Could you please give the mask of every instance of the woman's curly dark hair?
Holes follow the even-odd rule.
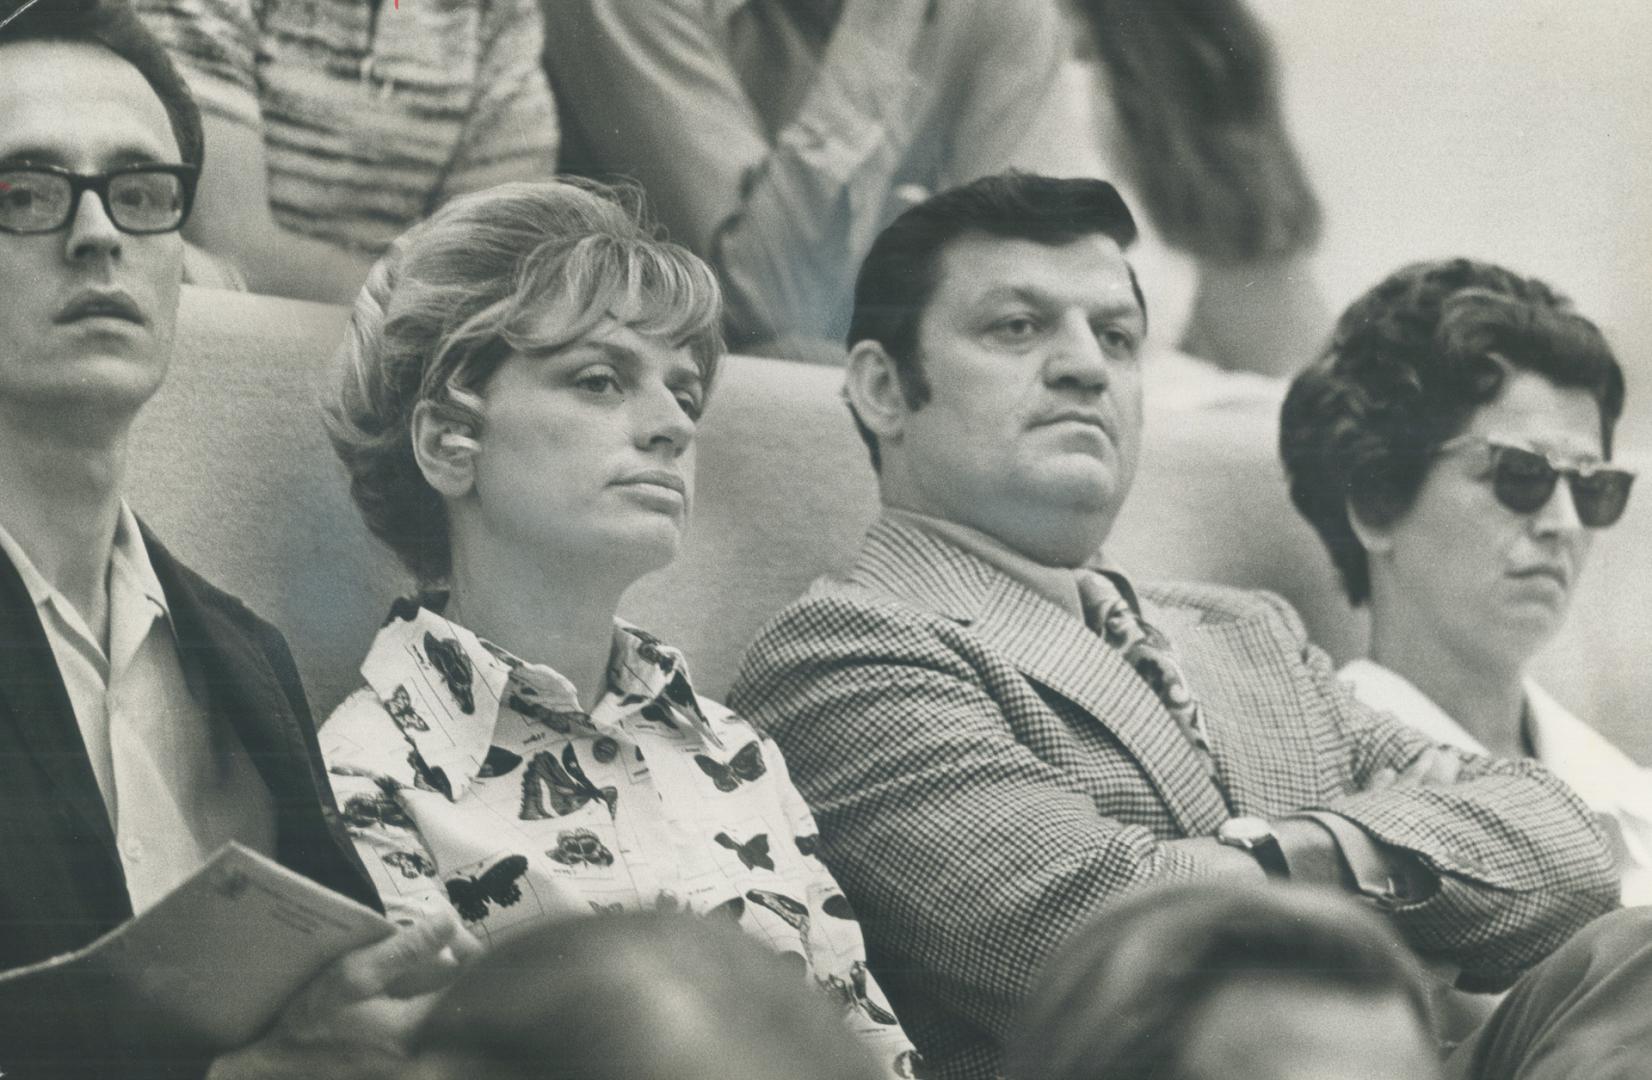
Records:
[[[1394,273],[1353,303],[1342,316],[1323,355],[1293,380],[1281,414],[1280,446],[1294,504],[1321,535],[1352,604],[1364,603],[1370,595],[1368,559],[1350,524],[1350,512],[1371,525],[1387,525],[1409,510],[1442,444],[1463,431],[1476,411],[1497,397],[1510,369],[1532,371],[1560,387],[1586,389],[1599,404],[1603,450],[1610,457],[1613,428],[1623,408],[1624,380],[1619,364],[1599,329],[1546,283],[1491,264],[1461,258],[1412,264]]]

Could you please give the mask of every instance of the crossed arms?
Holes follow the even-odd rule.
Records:
[[[754,645],[730,702],[775,735],[821,825],[823,855],[861,913],[875,954],[913,990],[1001,1037],[1037,968],[1070,932],[1109,901],[1144,883],[1221,876],[1230,861],[1210,858],[1210,839],[1181,835],[1152,778],[1106,731],[1106,724],[1030,680],[964,626],[861,591],[811,594],[772,623]],[[1301,624],[1281,601],[1253,601],[1251,613],[1300,669],[1281,693],[1306,717],[1301,738],[1315,740],[1317,805],[1272,807],[1268,817],[1321,808],[1353,821],[1380,844],[1408,855],[1437,875],[1437,891],[1394,912],[1399,928],[1420,952],[1462,965],[1464,987],[1502,987],[1616,901],[1615,878],[1603,837],[1578,798],[1536,764],[1465,757],[1449,785],[1382,785],[1387,770],[1401,773],[1429,749],[1426,739],[1359,705],[1336,686],[1328,658],[1306,642]]]

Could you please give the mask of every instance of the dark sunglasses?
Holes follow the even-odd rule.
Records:
[[[1636,473],[1606,464],[1570,464],[1545,453],[1496,441],[1477,434],[1464,434],[1440,445],[1437,454],[1444,455],[1466,446],[1483,446],[1490,454],[1491,466],[1490,480],[1494,494],[1500,503],[1515,513],[1532,515],[1548,503],[1561,477],[1566,479],[1579,520],[1588,528],[1604,528],[1616,523],[1624,513]]]
[[[101,174],[79,174],[55,166],[39,165],[0,167],[0,231],[21,234],[52,233],[70,226],[86,190],[96,192],[110,221],[122,232],[141,235],[166,233],[178,230],[189,216],[199,171],[195,165],[147,163],[117,168]]]

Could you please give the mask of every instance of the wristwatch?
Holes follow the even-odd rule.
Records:
[[[1282,849],[1270,823],[1262,818],[1251,816],[1238,816],[1226,820],[1217,828],[1216,837],[1219,843],[1248,852],[1255,858],[1270,880],[1284,880],[1289,878],[1289,868]]]

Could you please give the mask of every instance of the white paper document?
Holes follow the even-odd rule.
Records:
[[[156,904],[79,951],[0,975],[0,1009],[20,995],[36,997],[75,987],[98,986],[109,990],[111,1007],[128,1013],[143,1029],[165,1041],[195,1043],[217,1050],[244,1045],[268,1027],[289,997],[341,954],[393,934],[395,925],[369,908],[326,888],[233,841]]]

